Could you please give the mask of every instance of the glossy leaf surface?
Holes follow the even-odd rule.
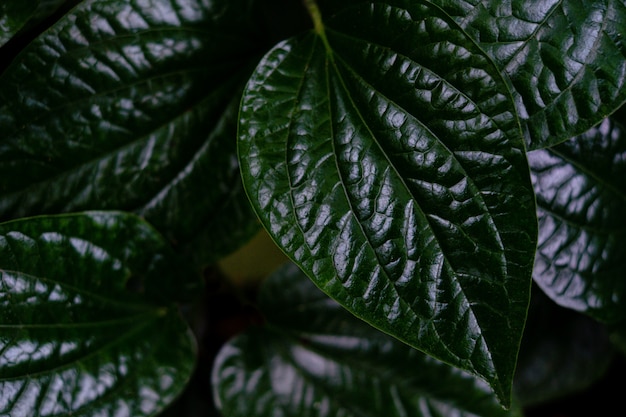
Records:
[[[241,187],[236,157],[236,114],[230,107],[239,100],[241,89],[250,70],[249,60],[254,57],[256,45],[251,22],[252,6],[249,0],[207,2],[196,0],[141,1],[137,0],[91,1],[83,2],[28,46],[0,77],[0,219],[8,219],[37,214],[68,212],[90,209],[114,209],[141,213],[174,243],[187,244],[198,233],[209,234],[214,228],[248,230],[246,237],[251,237],[255,220]],[[205,264],[237,245],[225,243],[225,249],[216,245],[200,255]],[[216,240],[236,235],[220,231]]]
[[[149,220],[158,230],[163,231],[178,248],[197,264],[203,266],[216,261],[238,248],[261,229],[243,189],[236,153],[236,122],[240,96],[236,95],[225,107],[222,115],[204,143],[180,173],[144,206],[137,210],[137,213]]]
[[[583,133],[617,109],[626,99],[626,47],[622,38],[626,30],[626,5],[623,1],[603,0],[508,0],[495,2],[488,0],[444,0],[435,2],[441,5],[494,60],[497,66],[509,76],[518,111],[522,120],[530,150],[546,147]]]
[[[181,392],[191,374],[194,364],[195,343],[190,331],[170,299],[188,278],[189,271],[174,262],[174,255],[166,242],[155,230],[135,216],[117,213],[92,212],[83,214],[33,218],[0,224],[0,392],[0,414],[15,417],[46,416],[152,416],[161,410]]]
[[[348,8],[323,24],[323,33],[313,32],[280,44],[264,57],[245,89],[240,116],[239,149],[245,186],[259,217],[280,247],[327,293],[358,316],[426,353],[486,378],[507,404],[516,356],[526,314],[535,237],[535,208],[521,135],[506,86],[486,56],[441,11],[419,2],[385,1]]]
[[[263,328],[250,328],[223,347],[216,360],[213,375],[214,391],[217,403],[226,417],[304,417],[309,416],[358,417],[391,416],[436,417],[520,416],[519,410],[505,411],[483,381],[435,360],[380,332],[352,315],[317,289],[295,265],[288,263],[267,280],[260,294],[260,307],[268,322]]]
[[[626,133],[622,125],[607,118],[602,124],[584,134],[553,148],[531,152],[529,157],[534,185],[537,195],[539,226],[539,240],[534,272],[534,279],[547,295],[562,306],[586,313],[603,322],[612,323],[626,319],[626,247],[623,240],[626,235]]]

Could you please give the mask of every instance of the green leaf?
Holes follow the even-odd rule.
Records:
[[[192,372],[195,360],[195,342],[189,329],[171,302],[172,290],[187,280],[189,271],[179,265],[174,274],[175,257],[165,240],[149,225],[133,215],[107,212],[90,212],[81,214],[31,218],[0,224],[0,394],[0,414],[14,417],[39,416],[112,416],[116,415],[151,416],[160,411],[182,391]]]
[[[0,47],[8,41],[20,30],[29,19],[36,7],[35,2],[15,1],[7,1],[0,4]]]
[[[251,237],[256,220],[242,191],[236,157],[236,112],[231,109],[233,101],[238,102],[261,36],[255,38],[252,2],[248,0],[207,2],[199,0],[159,1],[122,0],[114,1],[91,0],[83,2],[26,47],[0,78],[0,219],[10,219],[33,215],[96,209],[134,211],[143,215],[174,243],[193,247],[196,234],[209,235],[217,223],[222,228],[215,241],[244,229],[244,238]],[[216,243],[199,255],[203,263],[209,263],[239,245],[226,241],[223,247]]]
[[[626,319],[626,282],[623,278],[626,273],[626,247],[623,243],[626,232],[626,140],[625,127],[610,119],[606,119],[600,125],[569,141],[552,148],[531,152],[529,156],[534,186],[537,196],[539,227],[539,240],[534,272],[534,280],[550,298],[562,306],[585,313],[605,323],[614,323]]]
[[[514,395],[524,407],[534,406],[583,391],[604,376],[614,357],[614,353],[606,326],[586,316],[570,310],[559,307],[537,288],[533,286],[530,308],[514,381]]]
[[[239,152],[245,186],[260,219],[275,241],[324,291],[357,316],[434,357],[484,377],[493,387],[506,405],[528,304],[536,226],[534,200],[523,142],[507,87],[490,61],[461,30],[438,9],[419,2],[386,1],[347,8],[327,22],[318,21],[316,31],[281,43],[267,54],[248,83],[242,101],[239,130]]]
[[[612,113],[626,100],[626,47],[622,39],[626,29],[626,5],[623,1],[605,0],[507,0],[494,2],[487,0],[445,0],[438,2],[494,60],[499,69],[508,75],[517,106],[526,135],[527,144],[530,149],[544,148],[583,133]]]
[[[236,96],[223,110],[223,114],[204,144],[200,147],[184,169],[152,199],[144,206],[137,210],[138,214],[150,220],[157,229],[161,231],[198,265],[206,265],[214,262],[237,249],[259,231],[260,225],[253,211],[243,188],[236,152],[236,125],[240,96]]]
[[[358,417],[401,416],[421,417],[468,416],[522,416],[518,408],[505,412],[489,388],[479,379],[435,360],[380,332],[353,316],[317,289],[295,265],[288,263],[266,281],[259,296],[260,307],[269,322],[262,328],[252,327],[224,346],[216,358],[212,378],[216,402],[226,417],[295,417],[314,416]]]
[[[4,45],[18,33],[40,22],[53,13],[61,6],[70,0],[31,0],[27,1],[21,0],[4,0],[0,6],[0,47]]]

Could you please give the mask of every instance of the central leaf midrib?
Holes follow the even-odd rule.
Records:
[[[27,193],[29,189],[43,186],[45,184],[54,183],[60,179],[69,177],[83,169],[88,169],[101,161],[111,157],[125,150],[139,145],[152,135],[167,128],[170,125],[182,119],[187,115],[193,112],[199,111],[199,107],[212,100],[214,94],[219,94],[221,89],[228,90],[224,87],[213,92],[211,95],[203,97],[197,101],[194,105],[187,107],[181,109],[182,111],[163,123],[159,126],[152,129],[150,132],[131,141],[122,144],[118,147],[110,150],[90,160],[85,161],[68,169],[62,170],[54,177],[41,179],[30,184],[26,188],[16,191],[14,191],[3,197],[0,196],[0,201],[5,200],[7,195],[14,197],[23,195]]]
[[[43,281],[54,285],[58,285],[63,288],[67,288],[76,293],[87,297],[91,299],[100,301],[105,305],[117,306],[121,308],[122,311],[137,311],[144,312],[159,308],[155,306],[147,304],[140,304],[133,302],[119,300],[122,292],[110,295],[117,297],[115,298],[108,298],[102,295],[74,285],[46,277],[42,277],[15,270],[0,269],[0,274],[6,272],[28,277],[31,281]],[[102,271],[94,271],[98,273]],[[12,245],[9,242],[9,247]]]
[[[56,114],[67,114],[69,110],[75,108],[86,109],[85,103],[95,102],[97,105],[97,99],[103,97],[107,97],[126,90],[132,89],[139,86],[150,84],[157,80],[166,80],[169,78],[173,78],[182,74],[192,74],[196,72],[205,72],[208,70],[204,67],[189,67],[157,74],[147,77],[142,77],[133,82],[125,83],[114,88],[100,90],[94,93],[90,93],[82,97],[67,101],[62,101],[59,105],[49,108],[44,112],[38,112],[39,114],[29,120],[28,124],[24,124],[14,132],[16,133],[34,125],[41,120],[48,118],[57,118]]]
[[[98,49],[93,47],[101,46],[108,43],[115,44],[118,40],[127,38],[130,39],[135,39],[139,36],[156,31],[163,32],[171,31],[196,32],[204,34],[204,38],[209,38],[213,33],[204,30],[196,29],[186,26],[175,26],[177,27],[166,26],[166,27],[146,29],[139,31],[123,35],[115,35],[114,37],[102,39],[92,42],[87,45],[83,45],[61,51],[55,51],[58,56],[53,58],[50,64],[58,62],[60,58],[75,55],[82,55],[81,52],[86,51],[91,51],[95,53]],[[25,87],[35,83],[43,78],[38,71],[34,77],[29,78],[24,82],[19,83],[23,89]],[[136,76],[137,81],[125,85],[130,86],[142,83],[146,80],[158,78],[161,74],[147,77],[145,76]],[[171,74],[189,72],[190,67],[186,67],[175,71],[170,71]],[[106,90],[105,93],[110,92],[115,92],[121,88]],[[0,74],[0,81],[4,78],[6,73]],[[207,67],[198,67],[198,70],[202,69],[207,70]],[[220,60],[219,65],[225,62]],[[31,46],[30,49],[36,49]],[[27,52],[33,52],[28,49]]]
[[[339,175],[341,184],[351,209],[351,214],[355,220],[367,242],[369,247],[374,253],[388,283],[398,299],[416,318],[420,318],[420,326],[423,320],[405,299],[401,297],[394,283],[391,279],[388,272],[381,261],[380,256],[370,239],[369,235],[365,231],[361,223],[356,216],[352,204],[350,196],[341,177],[339,166],[337,165],[337,171]],[[370,135],[381,151],[405,188],[412,195],[405,182],[389,159],[387,155],[375,138],[357,107],[349,92],[347,87],[338,69],[332,61],[336,75],[344,89],[345,94],[364,125],[370,133]],[[469,359],[463,359],[457,354],[451,350],[450,346],[443,342],[441,336],[439,346],[444,348],[450,355],[460,362],[464,362]],[[445,267],[450,271],[452,276],[456,275],[445,253],[437,240],[437,246],[444,259]],[[430,221],[423,211],[419,204],[415,205],[425,219],[430,225]],[[337,157],[337,153],[334,147],[334,141],[332,141],[333,147],[333,154],[335,157],[336,164],[338,164]],[[470,306],[468,309],[471,313],[476,323],[479,323]],[[439,335],[439,329],[432,324],[431,328]],[[458,280],[453,280],[462,292],[463,290]],[[482,329],[479,333],[479,337],[484,340]],[[465,300],[469,306],[469,299],[464,295]],[[439,285],[439,276],[435,281],[436,285]],[[431,224],[432,235],[436,235]],[[475,369],[474,363],[470,360],[473,369]],[[487,352],[491,357],[491,353],[488,350]],[[388,321],[383,322],[388,325]],[[485,344],[488,345],[485,340]]]
[[[436,230],[433,226],[430,216],[423,211],[417,199],[391,160],[384,148],[368,127],[371,138],[394,171],[397,177],[401,182],[405,189],[413,199],[422,216],[430,225],[430,229],[437,238],[437,246],[445,258],[447,265],[451,265],[440,245],[441,237],[437,235]],[[480,202],[481,207],[485,212],[490,214],[491,225],[495,227],[493,231],[499,236],[497,240],[502,250],[502,240],[493,220],[493,217],[485,202],[480,190],[468,174],[464,167],[457,158],[455,153],[450,150],[444,142],[437,140],[437,143],[441,145],[456,162],[457,166],[462,169],[462,174],[478,193],[473,194]],[[346,67],[351,73],[378,95],[396,106],[407,114],[412,116],[412,119],[419,123],[433,138],[439,138],[433,132],[418,119],[399,105],[376,89],[370,84],[356,73],[341,57],[337,57]],[[365,120],[361,115],[352,99],[350,98],[353,107],[359,115],[365,126],[367,126]],[[347,96],[350,97],[349,91],[342,80]],[[480,107],[470,100],[478,109]],[[337,76],[341,78],[338,69]],[[445,82],[445,80],[438,76],[438,78]]]
[[[47,369],[27,374],[29,378],[33,378],[59,372],[63,370],[69,369],[78,364],[96,356],[100,353],[122,343],[153,323],[155,321],[159,319],[159,316],[153,315],[152,320],[146,320],[142,322],[136,322],[136,325],[130,327],[122,334],[92,351],[90,351],[83,355],[72,359],[69,362]],[[0,377],[0,381],[11,381],[23,379],[25,375],[20,375],[9,378],[4,378]],[[155,334],[159,334],[159,332],[155,332]]]
[[[400,59],[417,64],[420,68],[420,70],[425,71],[434,76],[451,88],[457,93],[475,106],[476,108],[481,109],[481,113],[489,118],[489,119],[494,125],[499,127],[499,123],[482,110],[481,106],[465,93],[429,67],[420,62],[415,61],[406,55],[387,46],[374,41],[370,39],[363,39],[350,34],[329,28],[328,31],[339,37],[343,37],[347,39],[351,39],[357,43],[364,43],[367,45],[371,45],[379,49],[393,51]],[[371,86],[371,84],[358,74],[346,60],[342,59],[340,55],[337,55],[347,69],[369,86]],[[394,101],[383,95],[379,90],[372,88],[373,91],[375,91],[389,101],[393,103],[399,108],[405,110],[404,108]],[[432,133],[430,129],[419,120],[416,118],[422,127]],[[483,51],[483,55],[486,59],[488,57]],[[433,137],[437,137],[434,133]]]
[[[416,313],[399,294],[389,275],[387,270],[383,267],[379,255],[365,230],[356,216],[349,194],[341,177],[334,140],[334,133],[331,117],[330,128],[331,132],[330,136],[336,170],[340,184],[342,188],[347,202],[350,208],[350,214],[354,219],[367,243],[377,260],[386,279],[389,286],[403,305],[417,317],[419,317]],[[335,64],[332,58],[333,51],[326,49],[328,44],[324,42],[319,35],[314,35],[313,42],[307,62],[310,63],[318,45],[317,42],[322,41],[326,51],[327,64],[334,66]],[[335,68],[338,77],[345,90],[347,95],[351,102],[353,102],[342,79],[337,69]],[[332,116],[331,100],[329,96],[331,92],[327,91],[328,114]],[[303,89],[304,76],[299,86],[296,90],[298,91],[297,97],[301,96]],[[328,70],[328,65],[326,65],[326,87],[330,88],[330,82]],[[299,222],[294,222],[302,235],[306,236]],[[287,168],[287,178],[291,189],[293,189],[292,182]],[[292,192],[290,192],[289,197],[291,202],[291,206],[294,207],[294,202]],[[297,98],[294,103],[294,110],[298,102]],[[289,146],[285,146],[285,153],[289,150]],[[388,321],[384,320],[385,326],[388,327]],[[458,358],[458,356],[449,351],[449,353]],[[287,138],[290,137],[288,129]],[[289,130],[292,124],[289,124]],[[295,219],[297,217],[294,212]],[[379,325],[383,325],[382,321]],[[286,161],[289,158],[285,157]]]
[[[345,93],[353,107],[370,133],[371,137],[387,160],[390,165],[403,185],[408,192],[413,198],[416,203],[415,197],[408,187],[406,183],[390,160],[380,143],[376,139],[367,125],[350,94],[346,85],[342,78],[336,63],[334,59],[329,59],[335,70],[336,75],[344,89]],[[397,289],[391,280],[385,268],[383,267],[378,254],[374,248],[371,241],[369,240],[369,236],[365,233],[360,222],[356,218],[356,223],[358,224],[370,247],[374,252],[377,258],[379,264],[384,272],[387,279],[400,301],[412,311],[416,318],[420,316],[412,309],[403,298],[399,296]],[[452,276],[456,276],[456,272],[452,268],[450,262],[441,247],[440,242],[440,237],[437,237],[437,246],[444,259],[445,264],[447,269],[452,272]],[[439,344],[446,349],[450,355],[454,357],[459,361],[471,361],[473,369],[476,369],[471,359],[462,359],[455,353],[451,351],[447,344],[443,343]],[[433,227],[430,219],[422,210],[419,204],[415,205],[429,224],[431,224],[430,229],[435,236],[437,236]],[[480,200],[481,205],[486,213],[490,213],[484,202],[482,194],[479,191],[477,194]],[[365,82],[353,69],[342,60],[347,69],[348,69],[360,79]],[[476,323],[480,323],[480,322],[475,315],[470,305],[467,309],[471,312],[473,319]],[[352,204],[346,189],[345,188],[343,181],[341,181],[342,186],[347,199],[352,207]],[[498,236],[497,241],[502,248],[502,241],[498,231],[496,228],[496,232]],[[479,337],[483,340],[486,346],[489,346],[484,338],[482,330],[479,333]],[[456,155],[447,148],[447,146],[439,141],[448,151],[456,160]],[[331,49],[328,54],[341,60],[341,56],[335,56]],[[467,175],[465,176],[472,183],[475,189],[479,189]],[[489,118],[499,129],[499,123],[496,123],[490,116]],[[482,353],[489,355],[491,358],[491,353],[488,349]],[[478,109],[482,108],[467,97],[469,101],[475,104]],[[463,291],[459,281],[456,280],[459,289]],[[432,326],[433,330],[438,333],[439,333],[438,329],[434,326]],[[469,304],[469,299],[464,295],[465,301]],[[372,89],[378,94],[380,94],[377,89]],[[494,378],[499,379],[497,373],[496,373]],[[490,216],[493,227],[494,225],[492,216],[491,218]],[[440,77],[435,73],[439,79],[446,81]],[[463,165],[457,161],[459,166],[463,167]],[[403,109],[402,105],[397,107]],[[352,210],[352,214],[354,217],[354,210]],[[481,110],[481,114],[486,114]],[[506,257],[503,252],[502,256]],[[336,152],[332,153],[336,156]],[[340,171],[337,166],[338,173]],[[453,88],[457,91],[459,89]],[[437,137],[435,134],[433,137]],[[464,168],[463,169],[463,170],[466,175]],[[334,147],[334,140],[333,145]]]
[[[120,317],[116,319],[112,319],[97,321],[86,321],[82,322],[60,323],[36,324],[25,323],[7,324],[0,323],[0,329],[15,330],[38,330],[61,329],[72,329],[93,328],[93,329],[109,327],[138,321],[138,319],[146,317],[160,317],[160,310],[155,308],[141,313]]]
[[[416,317],[419,317],[406,301],[399,295],[398,291],[387,270],[383,265],[379,254],[370,238],[369,234],[365,231],[361,222],[356,215],[352,199],[348,191],[339,166],[340,162],[337,157],[338,153],[336,148],[333,125],[333,111],[330,96],[328,102],[328,111],[331,118],[330,124],[331,134],[331,141],[336,170],[339,182],[342,188],[345,197],[350,209],[351,216],[357,224],[362,235],[365,239],[369,247],[373,252],[380,267],[388,283],[397,297],[409,310],[413,312]],[[364,120],[361,114],[358,110],[343,80],[334,60],[329,59],[330,66],[334,68],[335,75],[344,89],[345,95],[372,137],[373,139],[373,134]],[[388,159],[389,164],[406,188],[403,178],[400,177],[392,164]],[[326,73],[326,82],[330,87],[330,75],[328,71]],[[383,150],[383,155],[387,156]],[[375,139],[374,142],[378,144]]]
[[[346,61],[337,55],[337,59],[341,61],[346,68],[357,79],[367,86],[380,97],[392,104],[403,111],[408,115],[433,137],[437,139],[437,143],[444,148],[462,170],[462,174],[478,193],[473,194],[480,201],[480,205],[484,212],[490,214],[490,219],[493,230],[498,237],[496,240],[503,251],[504,248],[500,234],[493,221],[493,217],[484,199],[480,189],[469,175],[455,153],[427,126],[415,116],[398,103],[385,95],[379,90],[373,87],[369,82],[359,75],[357,71]],[[482,110],[481,106],[468,96],[462,91],[435,72],[419,63],[400,53],[394,51],[397,55],[406,60],[417,64],[421,70],[427,71],[449,87],[453,88],[456,92],[462,96],[480,110],[481,114],[487,116],[491,122],[501,130],[498,122]],[[394,165],[381,144],[372,133],[372,138],[386,159],[390,166],[392,166],[398,177],[402,182],[405,188],[417,203],[418,201]],[[362,39],[339,32],[333,31],[335,34],[359,41],[365,41]],[[422,210],[418,203],[417,206],[428,221],[434,234],[436,235],[429,217]],[[382,49],[389,49],[388,47],[366,40],[370,43]],[[438,242],[441,241],[441,237],[437,237]],[[353,105],[356,109],[354,102]]]

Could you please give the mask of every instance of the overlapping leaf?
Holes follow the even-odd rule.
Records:
[[[0,46],[4,45],[9,40],[20,30],[29,19],[35,4],[29,4],[28,2],[18,1],[9,1],[0,5]]]
[[[535,237],[535,209],[521,134],[507,88],[487,56],[440,10],[419,2],[387,1],[349,7],[324,24],[318,20],[317,31],[283,42],[266,55],[247,85],[240,114],[239,149],[245,185],[259,217],[275,240],[324,291],[361,318],[433,356],[486,378],[507,404],[516,355],[526,313]]]
[[[236,153],[236,121],[240,98],[237,94],[225,107],[222,115],[205,142],[182,170],[155,196],[146,204],[137,210],[138,214],[150,220],[153,225],[166,233],[189,258],[199,265],[204,265],[216,260],[238,248],[258,231],[260,227],[243,189]]]
[[[607,118],[603,123],[584,134],[553,148],[531,152],[529,156],[534,185],[537,195],[539,226],[539,240],[534,272],[534,279],[547,295],[561,305],[590,315],[598,320],[608,323],[614,323],[626,319],[626,247],[623,240],[626,235],[626,163],[626,137],[622,125]]]
[[[0,47],[4,45],[18,33],[23,30],[36,24],[50,15],[63,4],[68,2],[68,0],[32,0],[28,1],[16,0],[4,0],[0,5]]]
[[[606,326],[583,314],[560,307],[534,286],[531,298],[530,308],[514,381],[514,392],[516,397],[524,407],[534,406],[563,398],[580,392],[596,383],[605,375],[615,356]]]
[[[70,212],[87,209],[111,209],[141,212],[174,243],[188,243],[198,233],[209,234],[216,224],[223,229],[245,231],[249,238],[255,220],[242,193],[235,153],[236,113],[228,109],[230,103],[238,101],[258,37],[253,37],[252,2],[247,0],[207,2],[196,0],[89,0],[80,4],[26,48],[0,77],[0,219],[8,219],[43,213]],[[225,240],[223,249],[216,244],[200,256],[205,263],[236,247]],[[223,231],[215,239],[232,238],[236,234]]]
[[[623,1],[605,0],[508,0],[495,2],[487,0],[445,0],[433,2],[441,5],[494,60],[499,68],[509,76],[518,110],[525,128],[529,148],[536,149],[553,145],[585,132],[619,107],[626,99],[626,47],[622,39],[626,29],[626,5]]]
[[[117,213],[92,212],[83,214],[33,218],[0,224],[0,414],[15,417],[46,416],[152,416],[161,410],[182,391],[193,369],[195,344],[190,331],[171,300],[194,275],[178,263],[169,245],[153,228],[135,216]]]
[[[225,417],[303,417],[308,416],[357,417],[401,416],[422,417],[477,417],[520,416],[519,410],[504,411],[495,396],[482,381],[433,359],[378,331],[352,315],[320,291],[292,264],[287,264],[267,280],[260,294],[260,307],[269,322],[262,328],[251,328],[224,346],[218,355],[213,372],[214,395]]]

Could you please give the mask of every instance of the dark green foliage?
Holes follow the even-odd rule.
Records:
[[[184,391],[215,398],[217,409],[202,407],[203,415],[246,416],[522,416],[528,407],[583,389],[602,377],[614,356],[623,356],[626,337],[624,218],[626,203],[624,124],[617,111],[626,99],[626,5],[623,1],[355,0],[5,0],[0,7],[0,355],[0,416],[146,416],[194,412],[189,396],[165,410]],[[224,330],[201,294],[211,290],[211,276],[221,276],[217,264],[263,228],[291,261],[254,293],[262,324],[246,329]],[[195,365],[201,382],[217,357],[210,388],[189,385]],[[207,354],[205,336],[223,332]]]

